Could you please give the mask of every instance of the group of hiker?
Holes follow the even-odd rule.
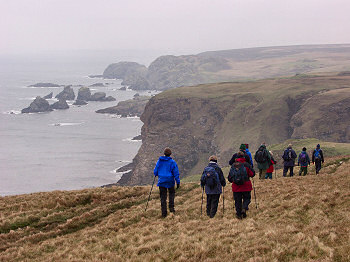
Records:
[[[251,152],[249,150],[249,144],[241,144],[238,152],[233,155],[229,162],[231,167],[227,179],[232,185],[232,189],[237,219],[243,219],[247,217],[247,213],[251,199],[251,192],[253,189],[253,185],[250,179],[255,176],[254,164]],[[167,196],[169,195],[168,207],[170,212],[175,213],[174,201],[175,197],[175,181],[178,189],[180,186],[180,179],[179,170],[177,164],[171,157],[172,152],[170,148],[165,148],[164,155],[159,158],[154,169],[154,177],[158,176],[158,184],[160,195],[162,217],[167,217]],[[207,196],[206,213],[210,218],[214,217],[217,211],[220,197],[226,184],[226,180],[222,170],[218,165],[216,155],[209,156],[209,163],[204,169],[200,181],[202,189],[202,204],[204,190]],[[283,175],[286,178],[288,171],[291,177],[294,175],[293,170],[297,158],[297,165],[300,166],[299,176],[307,174],[307,169],[312,161],[315,166],[316,174],[318,174],[324,161],[323,153],[318,143],[312,154],[311,161],[305,147],[304,147],[298,157],[291,144],[283,152],[282,158],[284,162]],[[259,172],[259,179],[272,179],[273,169],[277,162],[273,157],[273,153],[267,149],[264,142],[258,149],[254,156]]]

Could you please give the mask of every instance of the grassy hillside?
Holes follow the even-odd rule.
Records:
[[[326,160],[327,165],[318,176],[312,175],[304,177],[280,178],[269,181],[255,181],[258,210],[253,199],[247,219],[241,221],[234,218],[231,188],[225,188],[225,215],[222,214],[222,199],[216,217],[212,219],[200,215],[201,189],[197,183],[183,183],[175,199],[176,215],[171,215],[164,219],[160,218],[160,202],[157,188],[154,189],[148,210],[144,210],[150,186],[140,187],[123,187],[101,188],[78,191],[58,191],[0,198],[0,261],[350,261],[349,243],[350,227],[350,164],[349,157],[339,157]]]

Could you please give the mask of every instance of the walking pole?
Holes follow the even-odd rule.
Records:
[[[253,184],[254,196],[256,207],[257,210],[258,208],[257,199],[256,198],[256,194],[254,182],[254,179],[251,180],[253,180]]]
[[[156,179],[155,175],[154,178],[151,189],[149,195],[146,206],[145,211],[146,212],[150,198],[153,188],[155,181],[155,177]]]
[[[277,173],[276,175],[277,170],[276,169],[276,164],[275,166],[275,179],[277,179]]]
[[[223,189],[223,215],[224,217],[224,212],[225,208],[224,203],[224,186]]]
[[[201,217],[202,215],[202,211],[203,201],[204,187],[202,187],[202,195],[201,208]]]

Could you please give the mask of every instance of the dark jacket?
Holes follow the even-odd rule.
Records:
[[[256,152],[254,158],[257,163],[258,163],[258,169],[267,170],[269,168],[271,161],[271,156],[267,149],[265,145],[261,145],[257,151]],[[265,151],[265,153],[267,156],[267,158],[265,162],[261,163],[257,162],[257,153],[260,151]]]
[[[175,161],[170,157],[165,156],[161,156],[158,161],[155,167],[154,172],[154,176],[158,176],[158,182],[157,186],[165,187],[167,188],[171,188],[175,186],[175,179],[177,184],[180,184],[179,172],[178,167]]]
[[[237,154],[239,153],[235,153],[232,157],[230,161],[229,160],[229,165],[232,165],[235,161],[236,163],[236,159],[241,157]],[[250,158],[248,154],[246,154],[245,150],[240,150],[240,153],[241,151],[244,155],[244,157],[247,163],[250,163]]]
[[[232,182],[232,191],[235,192],[244,192],[251,191],[252,189],[252,184],[250,180],[250,178],[247,182],[246,180],[243,185],[238,185],[234,183],[233,182],[229,174],[229,181]],[[246,170],[249,178],[255,176],[255,172],[254,171],[248,161],[247,163],[246,160],[243,156],[242,158],[237,158],[236,161],[239,162],[243,163]],[[232,166],[231,168],[233,168]]]
[[[216,162],[210,161],[208,165],[209,166],[214,168],[217,174],[216,181],[217,187],[213,189],[206,185],[205,184],[205,179],[206,173],[203,171],[201,179],[201,186],[203,186],[205,185],[205,190],[206,194],[221,194],[222,192],[222,187],[225,187],[226,185],[226,181],[224,177],[223,173],[221,169]]]
[[[306,166],[310,165],[310,160],[309,156],[306,151],[303,151],[299,154],[298,159],[298,166],[300,165],[302,167],[308,167]],[[304,161],[301,160],[301,154],[305,154],[306,156]]]
[[[290,147],[288,147],[284,152],[283,156],[282,157],[283,161],[284,159],[284,166],[287,167],[293,167],[295,164],[295,160],[297,157],[296,152]],[[291,152],[291,159],[288,159],[288,156],[290,150]]]
[[[324,163],[324,158],[322,150],[323,149],[319,149],[319,151],[321,158],[322,163]],[[316,148],[313,152],[312,157],[312,161],[314,164],[315,160],[315,153],[317,149]]]

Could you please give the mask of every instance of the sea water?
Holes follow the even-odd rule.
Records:
[[[68,58],[70,57],[41,56],[1,57],[0,62],[0,196],[44,191],[80,189],[94,187],[117,182],[121,174],[116,173],[116,169],[130,162],[136,154],[141,144],[140,140],[136,142],[130,139],[140,134],[142,123],[139,118],[121,118],[113,115],[97,114],[96,110],[116,105],[120,101],[131,99],[137,92],[131,90],[125,91],[118,90],[122,86],[120,80],[112,80],[89,78],[88,74],[101,74],[109,62],[118,62],[117,58],[113,61],[81,57]],[[68,101],[70,108],[66,110],[56,110],[48,113],[20,114],[21,109],[29,106],[36,96],[44,96],[52,92],[55,97],[64,87],[54,87],[36,88],[28,86],[39,82],[48,82],[63,85],[73,85],[74,93],[78,94],[79,85],[88,86],[99,82],[104,83],[105,87],[91,87],[92,93],[101,91],[116,98],[114,102],[90,102],[85,106],[72,106],[73,101]],[[149,90],[138,93],[150,95]],[[53,98],[49,103],[55,103]]]

